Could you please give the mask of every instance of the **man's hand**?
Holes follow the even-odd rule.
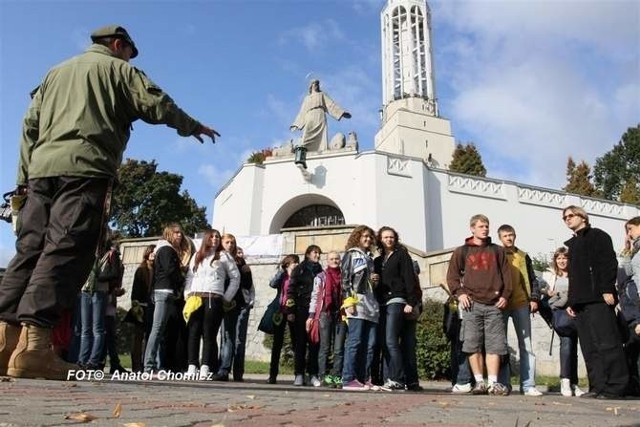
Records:
[[[413,307],[411,305],[407,304],[405,304],[403,312],[405,313],[403,314],[411,314],[413,311]]]
[[[634,330],[635,334],[640,336],[640,324],[639,324],[635,326]]]
[[[501,310],[507,307],[507,301],[504,297],[500,297],[498,301],[496,302],[495,306]]]
[[[466,294],[462,294],[458,297],[458,301],[460,305],[461,305],[463,309],[468,309],[471,307],[472,303],[472,301],[470,297]]]
[[[196,139],[198,139],[200,143],[204,143],[204,141],[201,135],[205,135],[209,136],[212,140],[213,143],[215,143],[215,138],[216,136],[220,137],[220,135],[217,131],[212,128],[208,127],[204,125],[201,125],[199,129],[197,129],[193,135]]]
[[[574,318],[576,317],[576,313],[574,311],[571,307],[567,307],[566,310],[567,314],[571,317]]]
[[[539,307],[539,305],[537,301],[530,301],[530,311],[531,313],[535,313],[538,311]]]
[[[612,306],[615,304],[615,299],[612,293],[604,293],[603,296],[603,298],[606,304]]]
[[[346,118],[344,119],[349,119],[353,116],[348,112],[346,112],[342,114],[342,117]]]

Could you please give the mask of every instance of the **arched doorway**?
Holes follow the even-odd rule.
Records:
[[[334,201],[325,196],[317,194],[305,194],[293,198],[288,201],[278,209],[271,222],[270,229],[270,234],[275,234],[280,233],[283,228],[308,227],[320,227],[345,224],[345,217],[341,210]]]

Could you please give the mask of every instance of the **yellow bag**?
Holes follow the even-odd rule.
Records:
[[[187,298],[183,310],[183,318],[187,324],[191,315],[202,306],[203,302],[201,297],[192,295]]]

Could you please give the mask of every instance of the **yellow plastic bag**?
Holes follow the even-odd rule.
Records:
[[[183,310],[183,318],[187,324],[191,315],[202,306],[203,302],[201,297],[192,295],[187,298]]]

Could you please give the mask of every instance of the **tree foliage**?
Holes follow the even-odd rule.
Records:
[[[596,197],[599,195],[594,185],[591,181],[591,170],[589,165],[584,161],[577,165],[573,159],[569,156],[567,163],[567,185],[562,189],[570,193],[592,197]]]
[[[485,177],[487,172],[482,160],[481,156],[474,143],[470,143],[465,145],[458,143],[452,156],[452,160],[449,167],[450,171],[471,175]]]
[[[124,237],[146,237],[160,235],[165,224],[173,222],[181,223],[186,235],[191,235],[209,227],[206,218],[206,208],[198,206],[196,202],[186,190],[180,193],[183,177],[179,175],[163,171],[159,172],[155,160],[150,162],[127,159],[120,167],[118,171],[119,184],[114,191],[110,221]]]
[[[619,143],[601,157],[597,158],[594,169],[594,181],[597,189],[599,189],[604,197],[611,200],[616,200],[628,203],[638,204],[638,199],[640,199],[640,189],[637,187],[640,182],[640,124],[634,127],[631,127],[623,134]]]

